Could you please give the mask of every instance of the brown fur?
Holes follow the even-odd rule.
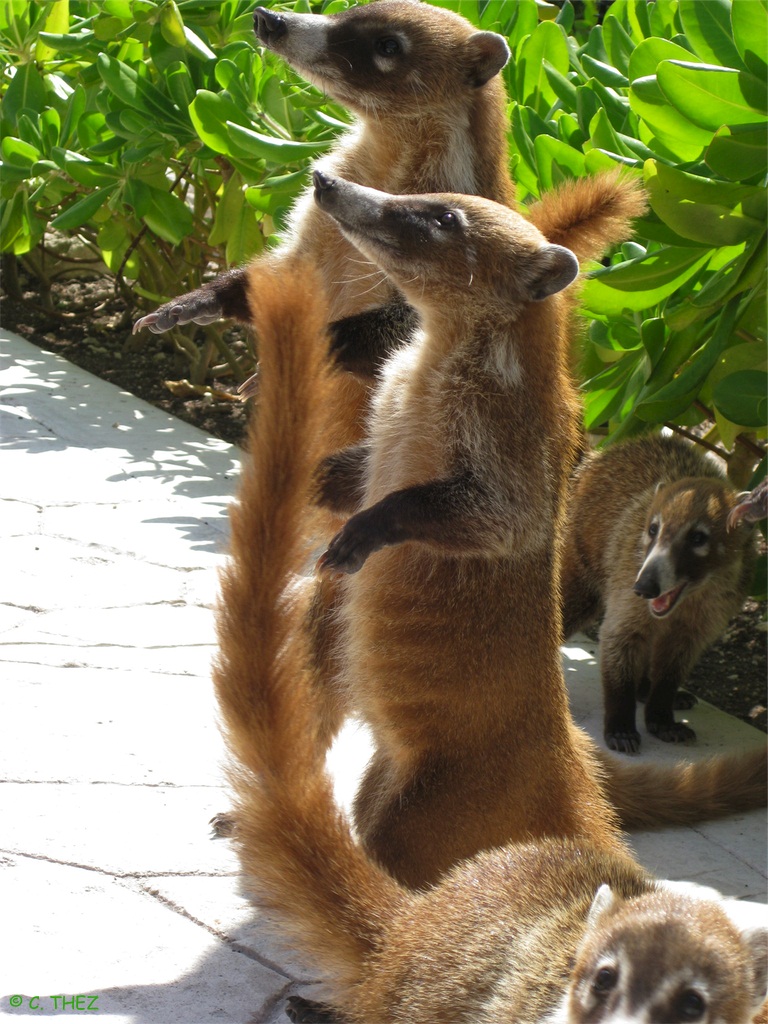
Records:
[[[677,741],[696,738],[691,729],[674,721],[672,710],[676,692],[705,648],[720,636],[745,599],[754,568],[754,539],[748,527],[728,532],[726,522],[739,497],[713,461],[681,439],[653,436],[614,445],[584,462],[576,474],[571,493],[563,565],[564,636],[601,617],[600,654],[605,702],[605,735],[610,747],[627,752],[638,750],[640,739],[635,727],[635,695],[646,699],[645,716],[648,729],[663,739]]]
[[[459,859],[509,840],[544,835],[587,836],[614,851],[622,846],[583,737],[570,720],[560,661],[556,542],[564,492],[579,436],[578,405],[564,363],[564,310],[559,294],[531,301],[562,272],[562,255],[519,215],[484,200],[459,196],[393,197],[336,181],[318,188],[318,199],[368,257],[379,261],[419,311],[422,334],[386,364],[374,399],[360,508],[329,548],[325,568],[349,572],[342,605],[344,682],[352,705],[371,728],[377,750],[355,803],[356,822],[366,849],[400,879],[413,886],[433,882]],[[463,224],[447,234],[430,227],[447,210]],[[567,254],[570,281],[578,270],[572,256]],[[547,738],[547,758],[541,762],[542,736]],[[527,698],[532,689],[542,697],[535,704]]]
[[[249,428],[251,454],[244,464],[239,500],[232,510],[232,557],[222,575],[222,597],[218,615],[220,651],[214,679],[233,761],[230,778],[237,797],[238,829],[235,840],[249,890],[284,943],[307,958],[323,977],[325,997],[349,1024],[411,1024],[415,1019],[450,1024],[578,1024],[584,1020],[582,986],[597,951],[638,936],[653,926],[662,954],[652,959],[650,1000],[668,984],[666,957],[672,947],[688,975],[698,979],[704,966],[719,994],[702,1021],[746,1024],[764,992],[757,996],[761,933],[748,923],[733,931],[730,906],[713,894],[687,898],[661,889],[621,850],[605,852],[586,840],[548,839],[485,852],[457,867],[434,888],[418,894],[401,887],[353,842],[348,825],[335,807],[318,737],[316,694],[307,671],[306,637],[293,599],[295,575],[303,569],[307,552],[302,540],[328,381],[315,340],[327,320],[320,288],[312,281],[312,267],[299,266],[262,279],[259,318],[264,382],[260,407]],[[697,923],[681,936],[678,921],[690,919]],[[722,958],[712,967],[712,951]]]

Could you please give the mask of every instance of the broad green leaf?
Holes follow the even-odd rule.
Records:
[[[137,216],[148,226],[153,233],[172,244],[178,245],[193,231],[193,219],[190,210],[179,198],[172,193],[155,188],[137,179],[128,179],[125,190],[127,202],[133,206]]]
[[[242,176],[237,172],[232,174],[224,186],[222,193],[217,202],[213,226],[208,237],[209,244],[215,246],[225,243],[236,222],[243,214],[245,207]]]
[[[683,47],[667,39],[654,37],[642,41],[633,51],[629,59],[629,66],[628,77],[630,84],[639,79],[655,75],[659,64],[664,60],[678,60],[685,61],[691,59],[692,54]]]
[[[592,273],[582,289],[582,306],[594,313],[614,315],[625,309],[637,311],[653,307],[685,284],[710,258],[710,251],[702,253],[700,249],[688,249],[666,248],[634,261]]]
[[[240,151],[243,155],[261,158],[282,164],[293,163],[300,160],[305,160],[325,152],[334,144],[332,139],[314,143],[295,142],[266,135],[227,120],[226,126],[230,133],[231,142],[236,152]]]
[[[742,181],[764,176],[768,170],[768,150],[765,127],[757,127],[740,125],[730,126],[724,125],[717,131],[705,153],[705,162],[717,175],[736,181]]]
[[[69,0],[54,0],[43,27],[44,31],[56,34],[63,34],[68,31],[70,15],[69,6]],[[43,63],[50,60],[55,55],[55,50],[45,44],[38,34],[35,50],[35,56],[38,63]]]
[[[765,218],[765,190],[713,181],[680,171],[656,161],[647,161],[644,170],[646,187],[650,204],[662,221],[683,237],[712,246],[736,245],[764,231]]]
[[[732,300],[724,308],[718,319],[714,332],[677,376],[669,383],[659,389],[652,395],[637,404],[634,411],[637,416],[652,422],[663,422],[674,418],[685,412],[695,399],[702,385],[731,338],[738,311],[738,300]]]
[[[174,126],[181,124],[178,112],[171,101],[157,88],[125,63],[101,52],[98,57],[97,64],[99,72],[108,89],[123,103],[153,118],[158,129],[169,123]]]
[[[696,309],[703,309],[717,305],[748,289],[757,287],[765,279],[766,255],[766,237],[764,232],[761,237],[748,245],[743,252],[732,259],[714,273],[709,281],[694,295],[689,299],[691,306]]]
[[[609,11],[608,15],[604,18],[602,36],[606,51],[612,65],[624,75],[628,75],[631,56],[637,44],[626,31],[616,16]]]
[[[0,152],[6,164],[19,169],[30,169],[41,157],[40,151],[32,145],[20,139],[7,136],[0,144]]]
[[[568,179],[583,176],[585,172],[585,163],[584,156],[577,150],[558,140],[546,135],[540,135],[534,141],[534,148],[541,186],[544,190],[548,190]]]
[[[110,165],[84,159],[76,159],[66,159],[65,165],[66,172],[72,179],[80,184],[90,187],[100,187],[116,181],[122,174]]]
[[[678,112],[701,129],[714,132],[723,125],[750,124],[765,123],[768,109],[765,84],[748,73],[726,69],[706,68],[699,65],[673,61],[662,61],[657,70],[658,82],[663,94]]]
[[[186,42],[184,21],[174,0],[164,0],[160,9],[160,27],[163,37],[169,45],[176,47],[183,48]]]
[[[666,338],[666,326],[663,318],[658,317],[646,320],[642,323],[640,332],[642,343],[648,355],[652,367],[655,366],[664,349]]]
[[[200,139],[215,152],[232,156],[231,134],[227,128],[227,123],[236,121],[242,124],[247,123],[246,116],[225,92],[219,94],[206,90],[199,90],[189,108],[189,112],[192,123]]]
[[[767,74],[766,55],[768,48],[768,0],[732,0],[731,19],[734,42],[745,65],[752,74],[764,80]]]
[[[699,127],[672,106],[662,91],[655,75],[636,79],[629,91],[630,108],[643,120],[653,133],[680,162],[694,162],[700,158],[705,147],[711,142],[712,132],[706,131]]]
[[[731,0],[707,0],[703,3],[699,0],[679,0],[679,9],[685,34],[692,45],[695,52],[704,63],[717,64],[727,67],[739,68],[741,64],[739,53],[734,43],[731,25]]]
[[[106,201],[115,189],[117,185],[111,185],[104,188],[98,189],[73,203],[51,221],[51,226],[61,231],[68,231],[81,226],[91,220],[95,213]]]
[[[15,125],[19,112],[23,109],[31,110],[37,113],[42,112],[46,105],[46,92],[42,77],[34,63],[26,63],[17,67],[14,75],[3,96],[1,108],[3,119]]]
[[[719,381],[713,390],[713,400],[720,412],[731,421],[746,427],[760,428],[768,425],[768,372],[756,370],[742,370],[731,374]]]
[[[517,61],[518,98],[525,104],[533,107],[540,114],[545,114],[556,100],[557,95],[548,80],[543,61],[547,61],[549,65],[563,75],[567,73],[569,65],[569,56],[565,35],[561,27],[553,22],[541,22],[533,33],[521,46]]]
[[[629,84],[628,78],[619,71],[611,66],[600,61],[592,58],[587,54],[582,54],[582,61],[585,71],[603,85],[612,88],[626,88]]]
[[[192,77],[186,64],[176,61],[166,68],[164,76],[168,91],[176,106],[182,111],[186,111],[195,98],[195,89]]]

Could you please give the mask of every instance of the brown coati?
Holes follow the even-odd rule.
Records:
[[[343,676],[350,706],[372,727],[377,750],[355,805],[357,824],[366,847],[401,880],[420,886],[477,849],[523,835],[589,835],[596,842],[616,843],[614,820],[596,791],[595,747],[568,715],[559,651],[558,531],[562,528],[561,494],[580,435],[578,406],[565,365],[562,289],[577,270],[567,250],[546,243],[534,227],[511,211],[470,196],[394,197],[315,173],[318,202],[363,251],[390,273],[420,314],[421,333],[386,362],[374,400],[367,442],[326,460],[322,476],[325,500],[352,516],[321,559],[324,570],[348,573],[341,604]],[[660,768],[630,768],[602,758],[607,794],[626,827],[688,822],[766,804],[766,753]]]
[[[748,526],[729,533],[726,523],[740,498],[713,460],[688,443],[675,437],[649,436],[613,445],[585,460],[575,474],[569,501],[562,570],[564,637],[600,618],[600,660],[604,697],[604,734],[609,748],[631,754],[641,747],[635,723],[635,698],[645,701],[645,728],[664,741],[679,742],[696,738],[690,726],[674,720],[673,706],[686,706],[686,699],[675,705],[677,691],[706,647],[717,640],[742,605],[751,581],[755,556],[754,539]]]
[[[747,1024],[765,996],[766,933],[764,908],[722,899],[713,891],[654,881],[621,849],[609,851],[586,839],[547,838],[484,852],[457,866],[435,887],[419,893],[405,889],[360,848],[333,800],[332,784],[324,768],[324,745],[318,742],[317,693],[306,670],[308,636],[297,628],[292,579],[306,564],[303,521],[314,482],[328,381],[316,341],[328,318],[313,266],[298,265],[275,274],[262,273],[258,316],[264,384],[259,408],[249,427],[251,457],[244,464],[239,499],[231,511],[231,557],[223,571],[218,623],[220,645],[215,681],[231,754],[238,826],[235,840],[249,893],[266,912],[279,940],[305,957],[322,976],[326,1010],[296,999],[290,1011],[294,1020],[344,1020],[352,1024],[413,1024],[414,1020],[456,1024],[585,1024],[589,1021],[652,1020]]]
[[[351,705],[371,728],[376,752],[355,800],[355,821],[365,849],[401,881],[414,887],[435,881],[458,860],[509,840],[551,835],[585,837],[611,851],[622,845],[583,735],[570,719],[559,651],[560,620],[556,542],[567,481],[580,438],[579,407],[565,364],[566,308],[559,293],[578,276],[578,264],[570,250],[548,243],[528,221],[509,209],[480,198],[454,195],[394,196],[315,171],[316,201],[366,257],[389,273],[419,314],[421,327],[415,338],[386,361],[374,397],[366,442],[324,463],[324,493],[338,498],[337,511],[357,509],[320,559],[323,571],[347,574],[341,608],[343,677]]]
[[[285,60],[299,73],[356,114],[356,124],[322,161],[325,168],[359,183],[397,193],[448,191],[478,194],[510,206],[516,194],[508,170],[506,95],[499,74],[510,54],[505,40],[496,33],[479,31],[457,14],[413,0],[381,0],[329,16],[274,12],[259,6],[254,15],[256,38]],[[390,283],[316,213],[308,192],[295,205],[287,238],[281,246],[251,264],[253,268],[293,253],[306,254],[320,269],[330,297],[332,350],[341,366],[366,379],[393,346],[400,343],[415,326],[415,316]],[[531,220],[545,224],[548,237],[572,248],[580,260],[600,258],[608,248],[629,236],[631,220],[646,208],[639,181],[612,171],[576,181],[542,198],[530,208]],[[258,273],[252,279],[248,267],[231,271],[137,320],[134,331],[146,327],[156,333],[189,323],[206,324],[225,316],[251,323],[258,298]],[[347,443],[360,438],[366,386],[346,374],[337,377],[332,441]]]

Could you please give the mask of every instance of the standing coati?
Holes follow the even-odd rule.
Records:
[[[718,639],[743,603],[751,581],[755,556],[754,539],[748,527],[729,533],[726,521],[740,498],[713,460],[683,440],[674,437],[648,436],[614,445],[583,461],[576,471],[571,491],[562,568],[564,637],[600,617],[600,658],[605,707],[604,728],[606,742],[611,749],[629,753],[638,751],[641,739],[635,725],[635,697],[645,700],[645,721],[648,731],[665,741],[679,742],[696,738],[692,729],[673,718],[676,693],[705,648]]]
[[[412,0],[381,0],[329,16],[279,13],[260,7],[255,10],[255,32],[259,41],[356,115],[357,123],[323,159],[324,168],[356,182],[395,193],[450,191],[478,194],[511,207],[516,194],[509,173],[507,100],[499,73],[510,54],[505,40],[497,34],[477,30],[457,14]],[[335,375],[327,400],[334,414],[325,420],[326,454],[361,439],[373,372],[391,350],[415,329],[415,315],[390,281],[317,211],[309,192],[295,205],[286,242],[245,269],[232,271],[138,320],[134,328],[162,332],[178,324],[210,322],[224,315],[251,322],[259,301],[260,268],[301,252],[318,268],[330,298],[331,346],[338,365],[349,371]],[[542,223],[547,239],[570,248],[581,261],[600,258],[609,247],[629,237],[631,220],[643,214],[645,202],[639,181],[616,170],[569,182],[531,205],[528,214],[533,223]],[[332,579],[305,589],[316,679],[325,693],[326,736],[329,743],[345,713],[332,679],[336,669],[335,620],[340,597]],[[328,536],[339,525],[335,518],[330,526],[325,518],[315,526]]]
[[[411,0],[382,0],[328,16],[255,9],[256,38],[319,88],[355,113],[358,122],[323,159],[323,167],[362,184],[397,193],[448,191],[479,195],[512,206],[515,194],[508,167],[506,95],[499,74],[510,53],[501,35],[477,30],[463,18],[447,10]],[[317,213],[307,192],[295,205],[286,242],[250,265],[252,269],[294,253],[306,254],[319,269],[330,298],[332,348],[339,365],[363,378],[341,373],[334,383],[336,414],[329,423],[328,450],[360,439],[370,375],[380,360],[415,327],[415,316],[392,285]],[[638,181],[615,170],[577,181],[546,195],[530,207],[531,220],[544,223],[549,239],[571,247],[580,260],[600,258],[608,248],[628,237],[631,223],[646,207]],[[137,320],[134,331],[147,327],[156,334],[186,323],[206,324],[225,316],[251,322],[258,302],[258,275],[245,268],[231,271]]]
[[[609,850],[621,849],[619,833],[582,735],[570,719],[559,651],[560,622],[556,542],[568,477],[580,439],[579,406],[565,364],[565,307],[559,294],[579,273],[572,252],[550,243],[519,214],[483,199],[458,195],[394,196],[315,171],[316,199],[354,245],[390,275],[419,314],[421,329],[382,368],[365,443],[325,461],[324,494],[340,497],[336,512],[355,511],[320,560],[323,571],[347,574],[341,610],[343,678],[352,705],[370,727],[376,750],[355,800],[355,820],[365,849],[399,880],[413,887],[433,882],[460,859],[510,840],[551,835],[585,837]]]
[[[334,1011],[293,1000],[293,1020],[344,1020],[352,1024],[412,1024],[417,1021],[463,1024],[581,1024],[619,1020],[747,1024],[765,997],[766,908],[722,899],[712,890],[654,881],[620,848],[609,851],[585,839],[547,838],[483,852],[456,867],[433,888],[418,893],[405,889],[360,849],[334,802],[319,734],[317,693],[306,670],[308,637],[297,627],[292,582],[307,560],[303,523],[319,457],[329,381],[317,340],[328,319],[321,286],[311,265],[299,264],[276,274],[261,270],[258,324],[264,382],[259,409],[249,425],[251,455],[244,465],[239,500],[231,509],[232,557],[223,571],[218,621],[220,648],[215,680],[233,762],[230,776],[237,798],[237,846],[249,894],[266,910],[277,939],[303,956],[323,975],[323,995]]]

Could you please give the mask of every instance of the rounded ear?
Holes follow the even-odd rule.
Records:
[[[471,84],[476,87],[482,86],[501,71],[510,57],[510,51],[506,41],[500,34],[484,31],[478,31],[469,37],[466,44],[466,49],[468,60],[468,77]]]
[[[595,929],[604,915],[617,905],[618,902],[610,886],[604,883],[598,889],[591,905],[586,921],[585,934]]]
[[[530,298],[534,301],[541,301],[565,288],[575,280],[579,273],[579,266],[576,256],[568,249],[559,245],[552,244],[544,247],[537,253],[536,260],[535,276],[530,286]]]
[[[766,921],[766,908],[764,904],[757,904],[734,899],[724,899],[720,905],[741,936],[753,965],[754,993],[753,1008],[758,1009],[768,998],[768,925]]]

